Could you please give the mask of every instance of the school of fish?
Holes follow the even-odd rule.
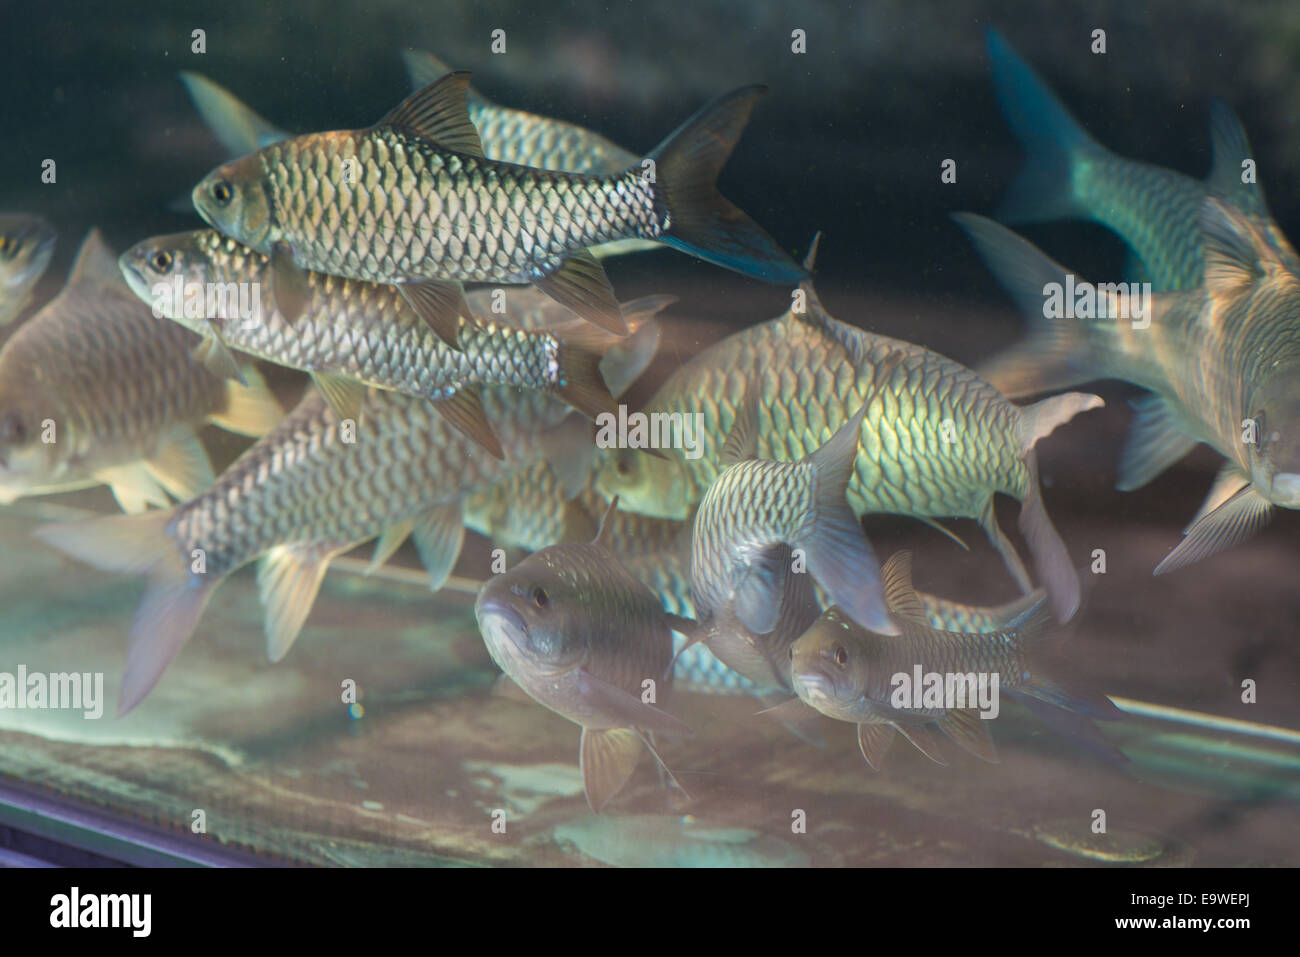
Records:
[[[373,569],[411,540],[436,592],[456,569],[467,530],[484,536],[507,557],[483,577],[473,611],[488,655],[502,673],[496,690],[579,725],[578,762],[590,810],[601,814],[634,779],[643,751],[682,801],[699,786],[672,768],[675,741],[704,733],[674,713],[685,694],[744,695],[806,743],[847,721],[873,771],[899,734],[937,764],[948,763],[934,730],[980,760],[998,760],[990,728],[1002,690],[1081,747],[1123,761],[1093,722],[1120,716],[1108,697],[1071,679],[1059,653],[1066,624],[1085,608],[1087,578],[1051,520],[1038,465],[1038,442],[1104,402],[1079,386],[1112,377],[1144,389],[1119,465],[1118,488],[1137,491],[1203,443],[1225,460],[1204,504],[1155,573],[1165,574],[1247,541],[1278,508],[1300,509],[1300,259],[1270,214],[1261,185],[1240,175],[1251,148],[1227,105],[1210,106],[1213,167],[1205,181],[1117,156],[1092,138],[1000,34],[986,34],[994,88],[1027,162],[994,219],[954,210],[953,216],[1030,323],[1028,338],[973,370],[935,351],[830,315],[812,283],[818,239],[802,262],[715,186],[765,91],[744,85],[705,104],[645,155],[579,125],[495,104],[430,52],[402,54],[413,91],[370,128],[293,134],[276,127],[208,77],[185,71],[181,81],[225,154],[187,199],[207,227],[141,239],[118,256],[92,228],[60,293],[31,312],[34,291],[53,255],[56,230],[38,214],[0,214],[0,326],[15,326],[0,348],[0,503],[105,484],[125,513],[40,526],[36,537],[78,561],[147,582],[127,638],[118,714],[140,707],[193,633],[223,580],[255,562],[268,659],[281,661],[304,631],[331,561],[374,539]],[[665,247],[791,292],[790,308],[731,334],[679,364],[632,415],[621,399],[655,358],[671,290],[620,302],[604,267],[609,258]],[[1021,597],[974,606],[914,590],[909,551],[880,564],[862,519],[904,515],[959,540],[942,522],[974,519]],[[1130,251],[1124,282],[1088,283],[1002,224],[1088,219],[1115,231]],[[199,433],[208,424],[256,440],[216,475]],[[311,385],[287,413],[267,387],[258,362],[306,373]],[[1089,315],[1062,321],[1046,305],[1050,288],[1086,291]],[[608,431],[640,415],[671,442],[608,441]],[[996,496],[1018,501],[1020,545],[998,525]]]

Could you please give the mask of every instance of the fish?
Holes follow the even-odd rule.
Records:
[[[1262,185],[1257,181],[1243,182],[1243,162],[1255,156],[1239,119],[1225,102],[1214,100],[1209,108],[1213,166],[1204,181],[1171,170],[1117,156],[1090,136],[1034,70],[1012,48],[999,33],[991,29],[985,34],[995,87],[1002,109],[1029,157],[994,218],[1010,225],[1066,219],[1089,220],[1105,225],[1123,239],[1130,249],[1129,280],[1151,282],[1155,291],[1191,290],[1201,286],[1204,259],[1199,222],[1205,200],[1211,197],[1232,206],[1259,226],[1281,256],[1299,265],[1300,260],[1270,214]]]
[[[671,686],[672,629],[693,626],[665,613],[655,595],[627,572],[599,534],[588,544],[557,544],[538,551],[513,568],[486,581],[478,593],[474,612],[487,649],[502,672],[536,702],[581,726],[580,763],[586,797],[591,810],[598,814],[633,775],[643,747],[649,750],[665,773],[676,780],[656,749],[653,734],[689,735],[690,728],[661,708]]]
[[[994,495],[1001,492],[1021,500],[1020,526],[1057,615],[1065,622],[1078,607],[1079,587],[1070,558],[1044,507],[1037,476],[1036,442],[1079,413],[1105,404],[1099,396],[1072,392],[1028,406],[1016,406],[971,370],[926,348],[849,326],[826,313],[810,281],[800,285],[807,306],[735,333],[695,356],[670,376],[645,406],[645,411],[704,415],[699,457],[655,457],[631,448],[601,450],[596,487],[608,498],[618,495],[621,508],[661,517],[687,519],[718,473],[718,453],[746,394],[747,384],[762,374],[762,390],[756,396],[759,452],[764,458],[789,461],[811,453],[866,403],[867,412],[847,496],[855,515],[885,513],[909,515],[929,524],[944,516],[976,518],[1024,594],[1034,588],[1014,546],[998,526],[993,508]],[[898,351],[904,357],[884,378],[881,364]]]
[[[641,162],[641,158],[593,131],[571,123],[498,105],[470,87],[466,97],[470,120],[477,129],[486,159],[551,170],[593,175],[616,173]],[[232,160],[286,139],[293,135],[274,126],[224,88],[201,74],[182,70],[181,76],[194,105]],[[430,53],[408,49],[402,53],[413,91],[419,91],[452,70]],[[592,247],[592,254],[601,258],[658,248],[659,244],[648,240],[624,239]],[[184,200],[186,209],[191,208],[188,195]]]
[[[340,418],[356,418],[366,386],[425,396],[450,421],[500,458],[503,453],[483,414],[477,387],[488,383],[551,391],[590,419],[618,409],[597,369],[602,356],[618,338],[584,324],[561,337],[549,332],[531,332],[494,320],[484,309],[459,324],[460,349],[452,349],[426,326],[392,287],[308,272],[304,314],[290,323],[273,303],[248,295],[250,316],[232,304],[240,290],[259,290],[269,287],[270,259],[210,229],[155,237],[138,243],[121,256],[120,268],[128,283],[142,300],[159,304],[164,315],[207,337],[214,351],[234,349],[285,366],[309,372]],[[627,305],[632,329],[674,300],[670,297],[653,297]],[[214,289],[224,294],[212,313],[199,296]]]
[[[571,468],[590,469],[590,431],[565,428],[571,413],[561,401],[540,392],[495,386],[482,390],[483,406],[507,456],[501,461],[446,421],[425,399],[377,389],[366,396],[358,423],[342,422],[321,394],[313,388],[281,423],[231,464],[207,491],[173,508],[146,514],[42,525],[33,532],[37,538],[74,558],[107,571],[146,576],[147,586],[131,627],[117,713],[127,714],[147,696],[194,630],[215,589],[235,570],[256,560],[268,659],[277,663],[287,655],[302,630],[331,560],[361,543],[377,538],[372,567],[383,564],[409,536],[421,557],[433,592],[441,588],[456,563],[464,536],[462,499],[547,455],[561,472]],[[609,365],[649,361],[635,349],[605,357]]]
[[[51,224],[39,216],[21,213],[0,213],[0,326],[11,324],[30,303],[35,287],[51,260],[57,237],[57,233]]]
[[[465,527],[486,536],[494,547],[532,552],[553,544],[590,541],[595,535],[606,504],[591,479],[575,497],[570,495],[548,460],[543,459],[465,500]],[[658,518],[621,510],[605,516],[605,542],[627,570],[659,597],[665,612],[694,621],[699,617],[692,599],[691,564],[693,521]],[[684,635],[674,632],[674,688],[704,694],[756,694],[775,689],[768,672],[756,683],[720,661],[704,642],[690,643]],[[973,605],[918,591],[931,625],[945,631],[993,632],[1024,613],[1039,597],[1034,593],[997,606]],[[786,659],[790,645],[830,603],[820,589],[813,588],[816,605],[802,627],[792,633],[784,646],[777,646],[771,654]]]
[[[571,845],[583,855],[611,866],[665,868],[728,868],[809,867],[811,863],[808,855],[789,841],[748,829],[727,827],[698,820],[690,816],[670,817],[663,815],[620,815],[596,817],[588,816],[556,825],[553,832],[555,843],[562,845]]]
[[[706,105],[647,157],[653,167],[638,164],[614,175],[590,176],[519,166],[487,159],[467,109],[468,74],[456,71],[413,94],[370,129],[307,134],[277,143],[214,170],[193,189],[194,207],[212,227],[272,258],[274,295],[281,311],[292,320],[301,314],[305,269],[365,281],[395,283],[419,316],[452,345],[465,305],[461,281],[534,285],[587,320],[620,335],[625,324],[602,266],[586,249],[622,238],[655,239],[721,266],[773,283],[803,279],[804,271],[754,222],[717,192],[714,183],[765,88],[742,87]]]
[[[1267,524],[1275,507],[1300,509],[1300,278],[1257,222],[1214,197],[1207,197],[1199,226],[1206,262],[1203,289],[1153,294],[1145,325],[1123,320],[1114,292],[1099,297],[1096,320],[1046,319],[1043,292],[1054,282],[1060,289],[1073,273],[1003,226],[970,213],[955,216],[1001,284],[1029,319],[1029,339],[990,361],[982,371],[1011,396],[1106,378],[1122,379],[1149,391],[1134,402],[1136,415],[1119,463],[1117,487],[1125,491],[1141,488],[1204,442],[1226,459],[1198,513],[1184,531],[1184,538],[1154,570],[1166,574],[1247,540]]]
[[[259,375],[250,367],[242,373],[243,382],[225,381],[207,371],[193,353],[200,341],[192,333],[151,313],[124,284],[111,251],[97,230],[91,230],[83,241],[67,281],[60,293],[19,327],[0,350],[0,504],[26,496],[50,494],[107,484],[123,511],[132,512],[196,495],[213,482],[213,470],[196,432],[208,422],[238,434],[256,436],[268,432],[282,417],[284,412]]]
[[[811,580],[822,586],[849,615],[877,632],[897,633],[884,603],[877,558],[845,496],[858,451],[866,404],[815,451],[793,463],[757,459],[757,415],[754,401],[746,398],[723,447],[719,464],[724,468],[705,493],[694,518],[691,567],[692,595],[703,639],[720,659],[757,684],[775,676],[778,687],[790,687],[784,672],[789,645],[814,617]],[[797,620],[791,628],[781,625],[792,614]],[[810,579],[799,589],[796,578]],[[890,372],[882,363],[882,380]]]
[[[1060,711],[1060,722],[1077,731],[1090,727],[1076,718],[1115,719],[1122,715],[1108,698],[1068,689],[1046,675],[1035,655],[1051,630],[1052,618],[1046,593],[1036,592],[1036,601],[1019,616],[992,633],[965,633],[937,630],[930,621],[912,585],[910,552],[900,551],[881,570],[888,605],[901,630],[901,636],[885,636],[863,629],[841,610],[832,606],[792,647],[790,666],[794,688],[802,705],[833,719],[857,724],[860,750],[869,767],[877,771],[897,732],[935,763],[947,763],[929,727],[935,726],[968,753],[991,763],[999,759],[988,725],[976,706],[977,680],[983,675],[994,696],[1004,691],[1018,697],[1044,715]],[[916,672],[941,675],[946,686],[951,676],[962,697],[909,697],[896,675],[912,680]]]

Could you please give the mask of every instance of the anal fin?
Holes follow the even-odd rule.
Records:
[[[498,460],[505,460],[505,454],[484,410],[478,388],[465,385],[449,396],[430,400],[437,412],[459,431],[477,443]]]
[[[462,548],[465,528],[463,506],[459,501],[431,509],[413,522],[410,533],[430,580],[430,589],[435,592],[441,589],[455,566]]]
[[[582,318],[618,336],[626,336],[629,330],[608,278],[598,260],[587,251],[580,251],[571,255],[553,272],[534,281],[535,286]]]
[[[314,603],[330,561],[351,547],[351,543],[342,546],[316,543],[275,546],[259,562],[257,577],[260,595],[265,609],[265,631],[268,659],[277,663],[287,654],[300,631]]]

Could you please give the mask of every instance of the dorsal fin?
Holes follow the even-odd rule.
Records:
[[[912,556],[910,550],[900,550],[891,557],[880,570],[886,602],[891,612],[900,622],[928,627],[928,620],[923,606],[913,587],[911,574]]]
[[[1204,270],[1206,290],[1209,294],[1231,292],[1283,269],[1283,263],[1276,250],[1254,223],[1237,209],[1214,197],[1207,197],[1202,207],[1200,220],[1205,258]]]
[[[444,61],[428,51],[409,49],[401,52],[413,92],[421,89],[454,69]],[[471,87],[466,90],[468,104],[483,106],[491,105],[491,101]]]
[[[1242,178],[1244,161],[1254,157],[1244,128],[1233,110],[1225,102],[1215,99],[1210,105],[1210,124],[1212,147],[1212,167],[1206,182],[1212,189],[1229,198],[1242,210],[1255,215],[1269,216],[1263,186],[1258,181],[1245,183]]]
[[[68,285],[84,281],[102,282],[116,284],[124,283],[117,262],[117,257],[105,241],[99,229],[95,226],[87,234],[80,247],[68,277]]]
[[[860,365],[865,359],[863,347],[859,337],[859,330],[834,318],[824,308],[815,290],[812,280],[808,279],[800,283],[799,288],[805,295],[805,310],[801,312],[789,312],[796,322],[803,323],[838,343],[846,350],[853,364]]]
[[[470,74],[464,71],[456,71],[445,75],[409,96],[375,125],[376,128],[390,127],[432,142],[446,149],[480,157],[484,155],[478,132],[469,118],[467,98]]]
[[[744,397],[722,447],[719,458],[719,466],[723,468],[756,458],[758,453],[758,430],[757,403],[753,382],[747,382]]]

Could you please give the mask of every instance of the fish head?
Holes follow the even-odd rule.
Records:
[[[119,257],[119,267],[129,287],[143,301],[151,305],[156,316],[172,319],[193,328],[204,326],[203,317],[191,317],[200,321],[185,322],[186,317],[184,289],[214,281],[209,255],[201,240],[207,231],[190,231],[150,238],[135,244]],[[175,281],[178,276],[181,281],[181,294],[177,296]]]
[[[278,237],[273,228],[272,206],[263,175],[262,155],[259,151],[215,169],[193,189],[192,198],[195,207],[204,220],[223,234],[263,253],[268,253]]]
[[[56,232],[50,224],[40,217],[23,214],[0,215],[0,299],[16,301],[15,311],[25,302],[27,293],[45,271],[51,259],[56,239]]]
[[[1250,406],[1255,426],[1255,442],[1247,449],[1252,483],[1263,496],[1276,505],[1288,508],[1300,508],[1300,370],[1290,366],[1266,377],[1253,392]]]
[[[692,505],[688,500],[683,466],[676,458],[660,457],[632,448],[614,448],[603,450],[596,477],[596,488],[608,501],[618,497],[620,509],[652,517],[682,520],[691,517]]]
[[[794,691],[804,702],[827,716],[844,720],[855,720],[855,713],[850,707],[863,696],[869,664],[860,643],[855,640],[856,625],[836,608],[831,608],[792,644],[790,651],[791,679]]]
[[[488,580],[481,588],[475,604],[476,618],[492,659],[509,675],[517,676],[522,670],[534,675],[554,675],[568,671],[581,664],[586,656],[593,615],[589,583],[587,577],[571,574],[564,559],[564,546],[552,546],[530,556],[515,567]]]

